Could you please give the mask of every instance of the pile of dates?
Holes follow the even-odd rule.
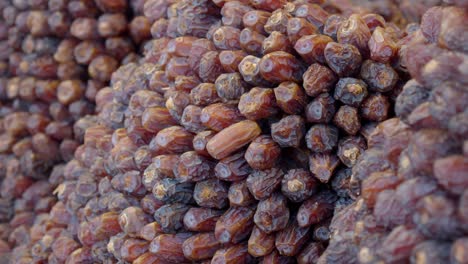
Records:
[[[409,1],[273,0],[149,0],[129,1],[96,0],[50,1],[40,9],[40,1],[13,0],[6,8],[27,2],[24,12],[48,12],[67,1],[62,12],[71,14],[69,32],[57,36],[57,52],[44,54],[51,61],[37,71],[48,74],[33,76],[39,44],[35,45],[33,56],[26,55],[27,43],[12,49],[9,38],[5,45],[18,53],[18,66],[11,58],[6,60],[3,80],[1,133],[0,254],[14,263],[178,263],[418,263],[468,263],[468,111],[468,24],[468,4],[464,0],[406,3]],[[29,105],[37,105],[40,99],[47,108],[38,122]],[[31,78],[48,80],[46,88],[26,82]],[[31,43],[36,43],[38,29],[30,26]],[[22,26],[5,23],[9,35],[12,27],[22,32]],[[17,107],[29,107],[24,119]],[[76,13],[80,4],[90,12]],[[74,110],[79,101],[88,106]],[[65,72],[58,69],[74,64]],[[23,93],[24,85],[34,86]]]

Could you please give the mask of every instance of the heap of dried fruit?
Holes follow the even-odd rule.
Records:
[[[468,263],[468,237],[468,143],[468,115],[467,69],[463,66],[468,60],[468,49],[466,43],[468,31],[466,23],[468,16],[467,10],[459,7],[433,7],[424,14],[419,29],[405,38],[401,47],[402,63],[407,68],[413,79],[406,83],[396,100],[395,111],[397,117],[380,123],[369,137],[368,148],[359,158],[353,169],[350,184],[355,195],[361,195],[358,200],[334,216],[330,227],[332,234],[329,246],[320,258],[319,263]]]
[[[466,82],[466,10],[458,7],[433,7],[423,17],[421,26],[410,24],[403,30],[398,27],[416,20],[432,4],[417,0],[413,7],[401,0],[400,9],[390,0],[366,1],[192,0],[16,0],[1,4],[5,23],[0,22],[0,73],[9,77],[0,79],[1,112],[0,173],[0,253],[9,252],[13,263],[404,263],[449,262],[466,263],[467,234],[467,174]],[[465,7],[464,0],[445,1]]]
[[[83,145],[76,150],[74,159],[65,166],[66,181],[59,186],[59,204],[70,212],[67,234],[54,238],[48,259],[72,262],[78,259],[99,262],[118,260],[136,263],[208,261],[225,263],[293,261],[309,263],[318,258],[328,243],[330,221],[336,206],[341,207],[351,202],[347,190],[352,168],[367,144],[365,137],[373,123],[389,118],[394,97],[405,78],[391,63],[397,64],[398,41],[405,33],[376,14],[343,16],[330,14],[318,4],[274,2],[273,6],[255,0],[251,5],[235,1],[219,3],[220,7],[207,0],[194,2],[186,0],[169,5],[164,1],[147,1],[144,7],[145,15],[153,22],[152,31],[156,36],[147,45],[140,63],[129,63],[112,74],[111,87],[100,90],[96,96],[99,124],[86,129]]]
[[[127,1],[105,1],[63,0],[47,1],[15,0],[11,1],[0,1],[0,192],[0,259],[10,259],[11,263],[54,263],[53,259],[48,259],[55,238],[66,235],[70,216],[63,203],[57,200],[65,189],[61,184],[71,177],[65,169],[66,162],[72,160],[76,149],[82,144],[85,131],[88,127],[96,125],[98,120],[94,115],[96,93],[109,84],[111,75],[120,65],[135,60],[138,45],[150,37],[150,24],[146,17],[138,15],[144,6],[136,3],[131,17]]]

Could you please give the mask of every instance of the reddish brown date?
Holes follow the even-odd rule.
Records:
[[[248,92],[243,94],[240,98],[238,106],[240,113],[249,119],[256,120],[269,117],[277,113],[276,102],[273,90],[268,88],[263,88],[255,87]]]
[[[303,71],[302,67],[302,63],[296,59],[293,55],[283,51],[276,51],[266,55],[260,60],[259,65],[261,75],[268,81],[275,83],[280,83],[285,81],[289,81],[300,82]]]
[[[270,169],[262,171],[257,170],[250,174],[247,179],[247,185],[250,191],[255,198],[255,199],[260,200],[264,199],[268,197],[276,190],[280,187],[282,179],[284,175],[281,169],[275,168]]]
[[[237,245],[222,249],[218,250],[213,257],[211,263],[214,264],[220,264],[227,263],[225,264],[246,263],[250,263],[252,260],[251,256],[248,253],[247,245],[242,244],[238,244],[240,245]]]
[[[253,140],[245,152],[245,158],[249,165],[254,169],[263,170],[272,168],[276,163],[280,155],[281,150],[278,144],[269,136],[262,135]]]
[[[275,235],[273,234],[268,234],[262,231],[257,227],[254,227],[254,228],[248,241],[248,253],[256,257],[258,257],[265,256],[271,253],[275,248]]]
[[[182,247],[183,252],[185,257],[193,261],[198,261],[211,258],[215,253],[221,246],[221,245],[213,233],[200,233],[189,238],[183,242]]]
[[[247,186],[247,185],[246,181],[239,181],[231,184],[228,194],[228,198],[231,206],[247,206],[252,204],[256,202],[255,199],[250,192]]]
[[[310,199],[309,199],[304,202],[299,209],[297,215],[297,222],[300,227],[307,227],[311,225],[316,224],[330,217],[333,213],[334,208],[334,204],[338,197],[333,193],[329,191],[324,191],[312,196]]]
[[[281,194],[277,193],[272,195],[268,198],[259,202],[257,209],[254,216],[254,221],[257,227],[266,233],[270,234],[274,232],[279,231],[285,228],[288,223],[289,217],[289,211],[286,197]]]
[[[247,144],[259,135],[261,131],[260,128],[256,122],[248,120],[246,120],[237,123],[226,128],[221,131],[217,134],[211,139],[209,141],[207,145],[207,150],[211,156],[217,159],[221,159],[226,157],[237,150],[241,148]]]
[[[222,211],[220,211],[208,208],[190,208],[184,216],[183,223],[184,221],[184,225],[188,230],[201,232],[214,231],[216,223],[222,214]]]
[[[247,162],[244,157],[246,152],[242,151],[234,154],[225,158],[221,159],[215,167],[215,173],[216,177],[222,180],[227,181],[237,181],[245,179],[250,173],[252,169]]]
[[[276,100],[277,105],[287,114],[298,114],[302,112],[305,106],[307,101],[307,97],[305,93],[304,89],[294,82],[283,82],[278,85],[278,87],[274,88],[274,92]]]
[[[275,245],[280,254],[286,256],[294,256],[298,254],[310,236],[309,227],[299,227],[295,221],[291,221],[285,229],[277,233],[275,241]]]
[[[243,240],[249,236],[254,225],[253,219],[254,215],[254,211],[247,207],[231,207],[225,212],[217,222],[215,230],[215,235],[219,242],[224,244],[233,243],[237,243]]]

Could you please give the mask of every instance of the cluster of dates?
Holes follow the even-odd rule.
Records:
[[[137,263],[252,263],[314,263],[328,245],[330,217],[352,202],[350,189],[351,169],[367,147],[369,135],[376,123],[392,117],[392,105],[406,78],[398,58],[399,40],[408,33],[375,14],[338,15],[339,8],[326,2],[321,5],[300,1],[289,3],[285,1],[183,1],[146,1],[143,11],[150,22],[154,39],[148,42],[138,63],[128,63],[112,74],[111,85],[98,91],[95,98],[98,123],[84,131],[84,144],[78,147],[72,160],[63,169],[64,180],[57,189],[58,201],[54,207],[54,220],[66,225],[66,229],[54,236],[50,235],[42,251],[50,263],[114,263],[118,261]]]
[[[406,23],[419,21],[424,10],[443,1],[278,0],[13,0],[0,2],[0,102],[0,258],[20,263],[361,263],[466,263],[468,219],[467,168],[466,68],[467,0],[444,0],[461,7],[434,7],[425,14],[420,26]]]
[[[35,263],[46,262],[54,238],[66,231],[68,220],[64,218],[65,206],[57,202],[56,187],[64,181],[64,169],[67,162],[73,159],[75,150],[82,144],[85,130],[97,123],[97,118],[90,115],[95,113],[95,98],[98,91],[109,84],[111,74],[122,64],[136,60],[136,47],[151,37],[149,20],[140,14],[143,7],[143,1],[133,1],[132,22],[127,1],[48,0],[14,0],[0,2],[0,194],[0,259],[16,263]]]
[[[378,125],[368,139],[368,148],[359,158],[353,169],[350,181],[351,189],[361,197],[356,202],[334,215],[330,228],[332,234],[329,246],[319,260],[325,263],[414,263],[420,264],[433,263],[468,263],[468,172],[468,91],[467,68],[461,65],[468,63],[468,48],[466,44],[468,28],[465,22],[468,18],[467,10],[460,7],[433,7],[424,14],[419,29],[406,37],[401,48],[402,64],[406,66],[413,79],[406,83],[396,101],[395,110],[397,117],[383,122]]]

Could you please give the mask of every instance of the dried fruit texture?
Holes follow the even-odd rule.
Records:
[[[281,119],[280,121],[271,125],[271,133],[272,139],[282,147],[299,147],[301,143],[305,133],[305,124],[303,118],[297,115],[291,115]]]
[[[298,264],[315,263],[317,262],[320,256],[323,252],[324,250],[324,246],[320,243],[315,242],[311,242],[306,245],[298,255],[296,258]]]
[[[259,65],[260,61],[260,58],[250,55],[246,55],[239,64],[238,67],[239,72],[242,76],[244,80],[248,83],[252,85],[261,86],[269,86],[271,85],[268,81],[264,79],[260,73],[260,69]]]
[[[468,150],[464,141],[466,97],[464,91],[464,9],[452,7],[435,8],[425,16],[421,30],[415,23],[400,31],[408,12],[408,1],[399,2],[402,10],[385,0],[377,3],[347,2],[261,0],[141,1],[77,0],[17,1],[0,4],[6,23],[0,23],[0,73],[0,111],[0,220],[0,252],[7,247],[13,263],[99,263],[116,262],[153,263],[317,263],[408,263],[416,252],[412,247],[426,240],[449,245],[443,261],[463,262],[466,225],[463,154]],[[426,236],[410,244],[394,232],[401,226]],[[409,77],[419,82],[410,89],[398,95]],[[360,90],[336,84],[350,78]],[[413,3],[418,14],[427,4]],[[65,37],[69,27],[78,39]],[[330,200],[320,198],[323,193],[330,193]],[[400,106],[393,110],[395,99]]]
[[[393,89],[395,85],[398,80],[398,74],[390,65],[381,63],[373,62],[370,60],[368,60],[363,62],[361,69],[361,76],[366,83],[369,84],[369,90],[377,92],[387,92]]]
[[[213,257],[211,261],[213,264],[230,263],[248,263],[253,260],[252,259],[248,252],[247,246],[242,244],[239,244],[222,249],[218,250]]]
[[[426,173],[432,176],[433,170],[432,163],[438,158],[451,153],[456,149],[455,142],[450,139],[448,134],[444,130],[428,129],[421,130],[414,134],[408,146],[408,157],[412,170],[421,170],[422,173]]]
[[[200,61],[198,74],[201,79],[205,82],[209,82],[214,83],[219,76],[224,72],[223,68],[219,59],[219,53],[215,51],[208,51],[202,56]]]
[[[240,36],[240,44],[243,50],[250,54],[255,54],[257,55],[262,53],[262,45],[265,38],[265,36],[253,30],[247,28],[243,30],[242,29]]]
[[[271,15],[271,13],[266,11],[260,10],[252,10],[250,11],[245,13],[242,19],[244,27],[252,29],[260,33],[265,34],[266,34],[266,31],[264,30],[264,26]]]
[[[442,17],[440,27],[440,32],[438,38],[438,44],[442,47],[452,50],[460,51],[466,53],[467,51],[466,47],[456,42],[461,41],[465,38],[466,31],[466,27],[464,27],[463,23],[458,23],[464,20],[467,15],[462,8],[456,7],[449,7],[443,9],[442,13]],[[436,26],[437,28],[437,21],[435,21]]]
[[[268,197],[276,190],[280,187],[282,179],[284,175],[281,169],[273,168],[273,169],[261,171],[257,170],[251,173],[246,180],[248,188],[253,196],[258,200],[264,199]]]
[[[334,72],[327,67],[317,63],[314,63],[306,70],[303,76],[303,84],[306,94],[310,96],[314,97],[322,93],[330,92],[333,87],[337,81],[337,77]]]
[[[184,241],[182,245],[182,249],[185,257],[189,259],[194,261],[208,259],[212,257],[221,246],[215,237],[214,233],[202,233],[193,236]]]
[[[229,203],[227,198],[228,194],[228,185],[224,182],[217,179],[213,179],[211,180],[207,180],[199,182],[195,185],[193,196],[198,205],[209,208],[222,209]]]
[[[377,94],[372,94],[367,97],[363,102],[361,106],[360,112],[363,118],[371,121],[375,121],[380,122],[385,120],[389,118],[391,104],[388,98],[380,93],[375,93]]]
[[[245,153],[241,151],[222,159],[216,164],[215,168],[215,173],[216,177],[222,180],[227,181],[236,181],[245,179],[250,173],[252,169],[247,162],[244,157]]]
[[[356,163],[360,155],[367,149],[367,145],[363,137],[358,136],[356,137],[351,137],[345,138],[340,141],[338,145],[338,150],[337,154],[342,163],[348,167],[353,167]]]
[[[462,82],[452,78],[451,84],[447,84],[447,76],[436,76],[442,67],[448,72],[457,72],[448,66],[441,66],[443,61],[454,53],[441,51],[438,47],[427,42],[437,43],[439,39],[441,22],[445,8],[438,7],[430,10],[425,16],[421,28],[408,28],[409,40],[402,41],[404,47],[400,51],[407,60],[401,66],[407,66],[412,80],[406,84],[396,100],[395,111],[398,117],[380,123],[370,132],[360,131],[366,138],[369,149],[362,152],[352,170],[352,175],[341,172],[333,178],[338,182],[335,186],[348,185],[351,196],[361,195],[362,200],[358,200],[335,214],[330,228],[334,231],[328,246],[319,261],[338,261],[369,263],[379,262],[398,263],[410,262],[419,263],[439,262],[443,263],[453,261],[456,247],[459,258],[464,260],[464,255],[460,253],[463,247],[458,239],[466,228],[460,221],[463,217],[464,195],[462,175],[464,160],[458,131],[463,131],[462,118],[457,116],[464,110],[456,110],[463,95],[454,96],[453,87]],[[395,99],[393,90],[399,90],[401,76],[395,76],[398,66],[393,70],[389,63],[395,63],[396,39],[394,34],[377,26],[369,42],[371,61],[365,61],[361,68],[361,77],[375,94],[371,94],[359,105],[363,120],[373,120],[390,113],[385,105]],[[447,130],[447,121],[455,119],[459,117],[459,126]],[[383,78],[371,73],[373,68],[385,74]],[[375,106],[382,107],[382,115],[377,109],[369,111]],[[431,75],[423,75],[426,67],[430,69]],[[453,66],[459,62],[452,56]],[[342,235],[347,233],[351,235],[353,240]],[[372,216],[365,212],[372,208]],[[356,258],[347,259],[349,253]],[[443,93],[439,89],[445,83]],[[444,103],[450,97],[450,104]]]
[[[191,143],[193,139],[193,135],[190,132],[179,126],[173,126],[164,129],[159,132],[153,139],[150,145],[150,149],[158,153],[165,154],[172,154],[179,153],[191,150]]]
[[[219,55],[219,58],[222,65],[225,71],[229,73],[234,73],[238,71],[238,66],[243,59],[247,56],[247,55],[248,54],[241,50],[236,50],[232,51],[226,50],[228,51],[221,51]]]
[[[359,131],[361,127],[361,123],[359,119],[359,116],[358,111],[356,108],[346,105],[344,105],[339,108],[333,120],[334,124],[338,127],[345,131],[346,133],[350,135],[354,135]]]
[[[313,125],[307,133],[305,139],[306,139],[307,147],[314,152],[320,153],[329,152],[335,148],[338,142],[338,129],[331,125],[316,124],[318,125]]]
[[[209,140],[207,146],[207,150],[212,157],[219,159],[223,158],[245,145],[260,134],[260,129],[256,123],[252,121],[242,121],[237,123],[226,128]]]
[[[245,83],[242,79],[242,76],[238,73],[229,73],[227,74],[221,74],[216,80],[215,84],[217,93],[219,97],[228,102],[233,101],[239,100],[240,96],[245,93]]]
[[[286,35],[282,33],[277,31],[273,31],[269,36],[264,39],[262,45],[262,54],[266,54],[279,51],[283,51],[289,53],[293,52],[293,48],[290,42],[290,41]]]
[[[250,255],[257,257],[265,256],[272,252],[275,248],[275,238],[274,234],[267,234],[257,227],[254,227],[254,228],[250,237],[248,241],[248,251]]]
[[[352,78],[341,78],[336,85],[334,93],[334,98],[340,101],[345,104],[356,107],[358,107],[368,95],[367,87],[366,83],[361,80]]]
[[[450,244],[445,242],[433,241],[425,241],[416,245],[413,249],[411,256],[411,261],[415,263],[429,263],[429,261],[437,263],[443,263],[449,261]]]
[[[369,207],[374,207],[377,197],[381,191],[388,189],[394,189],[399,184],[401,180],[391,171],[385,171],[383,172],[375,172],[371,174],[368,178],[362,181],[361,192],[361,196],[366,202]]]
[[[413,248],[419,243],[423,241],[423,236],[415,230],[409,228],[405,226],[399,226],[392,231],[385,239],[382,243],[382,248],[378,249],[378,254],[382,259],[386,261],[392,262],[400,261],[409,257]]]
[[[284,195],[290,200],[294,202],[301,202],[307,199],[311,196],[318,191],[319,184],[311,174],[307,171],[303,169],[292,169],[287,172],[282,181],[281,190]]]
[[[208,83],[202,83],[191,89],[190,94],[190,98],[192,103],[199,106],[206,106],[220,101],[220,99],[218,95],[214,84]]]
[[[154,214],[154,218],[158,223],[161,227],[164,232],[170,233],[174,233],[183,228],[183,219],[185,214],[190,208],[189,206],[184,204],[178,203],[171,204],[167,204],[163,206],[156,210]]]
[[[259,202],[254,217],[254,221],[257,227],[264,232],[268,234],[284,229],[288,223],[289,217],[289,211],[286,198],[280,194],[273,194],[268,198]]]
[[[326,45],[323,50],[324,58],[329,67],[338,75],[341,77],[354,76],[360,68],[362,60],[362,57],[358,49],[354,46],[350,44],[337,43],[330,41]]]
[[[266,256],[265,256],[262,258],[260,263],[264,264],[269,263],[295,263],[294,257],[283,256],[279,254],[280,253],[276,250],[273,251],[273,252]]]
[[[195,207],[188,210],[184,217],[184,225],[188,230],[193,231],[203,232],[214,231],[216,223],[222,214],[222,212],[214,209],[206,208],[195,208]]]
[[[223,26],[214,31],[213,36],[213,42],[215,46],[219,49],[224,50],[233,50],[240,49],[241,44],[240,43],[240,30],[236,28],[228,26]]]
[[[386,190],[382,191],[378,194],[373,211],[373,213],[379,226],[388,227],[394,228],[395,226],[407,223],[410,223],[410,212],[405,210],[405,205],[399,200],[395,196],[395,191],[391,189]]]
[[[312,63],[316,62],[324,64],[326,62],[324,52],[326,47],[329,42],[333,42],[333,39],[325,35],[307,35],[309,36],[304,36],[297,40],[294,47],[301,57],[308,63]]]
[[[205,107],[202,111],[200,119],[203,125],[208,128],[214,131],[220,131],[227,127],[236,123],[244,119],[238,109],[234,106],[227,104],[220,103],[216,103]]]
[[[293,56],[293,55],[283,51],[275,51],[263,56],[259,63],[260,74],[268,81],[275,83],[279,83],[289,81],[300,82],[303,71],[301,62]]]
[[[337,14],[331,14],[327,19],[325,22],[323,29],[323,32],[324,34],[329,36],[335,40],[336,40],[337,36],[337,32],[341,24],[345,19],[345,18]]]
[[[254,225],[253,219],[254,215],[254,211],[247,207],[232,207],[227,210],[220,218],[216,223],[215,232],[216,239],[221,243],[226,244],[233,243],[237,243],[243,240],[248,237],[251,232]]]
[[[462,263],[466,261],[467,260],[466,251],[467,246],[468,242],[466,238],[467,237],[463,238],[460,238],[455,241],[452,246],[451,251],[450,258],[452,262],[457,263]]]
[[[336,168],[340,165],[340,161],[335,154],[314,153],[310,156],[309,163],[309,168],[313,175],[319,180],[324,183],[329,182]]]
[[[256,120],[271,117],[277,113],[276,102],[274,93],[272,89],[255,87],[248,92],[243,94],[240,98],[238,106],[240,113],[247,118],[251,120]]]
[[[157,181],[154,185],[152,192],[156,199],[162,202],[176,202],[189,203],[192,201],[193,187],[194,187],[192,183],[181,183],[177,180],[168,178],[164,178],[164,179]]]
[[[159,257],[165,261],[170,262],[185,262],[186,260],[182,247],[184,242],[192,235],[188,233],[180,233],[178,234],[162,234],[158,236],[150,243],[149,247],[149,251]]]
[[[416,206],[416,211],[414,215],[414,222],[421,233],[427,236],[439,239],[444,239],[452,237],[459,237],[462,233],[462,227],[458,220],[455,216],[456,212],[455,202],[450,198],[440,194],[430,194],[420,199],[420,200]],[[451,218],[456,220],[454,221],[447,221]]]
[[[147,138],[136,116],[128,120],[130,135],[121,142],[112,142],[111,134],[117,127],[105,127],[109,124],[122,126],[124,122],[123,108],[131,113],[141,110],[128,105],[134,90],[110,106],[114,98],[114,90],[109,88],[113,73],[125,62],[122,53],[128,53],[140,48],[131,38],[128,30],[130,18],[127,3],[120,1],[24,1],[0,4],[5,20],[0,21],[0,72],[1,122],[0,197],[1,208],[0,248],[2,260],[7,258],[16,263],[39,262],[43,263],[98,262],[113,258],[106,246],[110,237],[125,233],[136,235],[134,228],[140,228],[148,218],[139,206],[139,199],[146,196],[138,170],[143,168],[148,161],[148,156],[136,144],[143,144]],[[140,239],[128,239],[119,256],[121,261],[132,261],[145,247],[144,243],[132,243]],[[98,116],[104,108],[107,112],[107,120],[99,123]],[[126,75],[125,79],[131,75],[120,71],[118,75]],[[5,245],[8,249],[8,257],[4,256]],[[142,82],[140,90],[146,90]],[[124,51],[115,51],[118,46]],[[127,105],[118,105],[123,100]]]
[[[229,189],[228,196],[229,201],[231,206],[247,206],[255,203],[255,200],[248,188],[246,181],[238,181],[240,182],[236,182],[232,183]]]
[[[271,15],[264,26],[264,28],[266,32],[270,33],[274,31],[278,31],[282,33],[286,33],[288,20],[291,16],[288,12],[280,7],[276,9],[271,10],[273,11]],[[268,2],[264,0],[265,4]]]
[[[278,159],[280,155],[281,150],[279,146],[271,137],[267,136],[260,136],[253,140],[250,144],[245,153],[245,159],[251,168],[261,170],[270,169],[274,166]]]
[[[232,3],[228,2],[223,5],[221,9],[222,21],[224,25],[230,26],[238,28],[241,27],[243,19],[244,14],[245,14],[251,11],[252,9],[251,7],[244,3],[238,2]]]
[[[274,88],[274,92],[277,105],[283,111],[288,114],[300,114],[303,110],[304,107],[307,102],[307,98],[304,90],[297,83],[293,82],[282,82],[278,87]]]
[[[297,222],[300,227],[307,227],[311,225],[316,224],[330,217],[333,213],[334,206],[334,202],[337,200],[337,196],[333,193],[328,191],[324,191],[314,195],[303,203],[299,209],[297,215]]]
[[[457,155],[453,155],[435,161],[433,167],[434,165],[434,175],[440,184],[448,191],[458,195],[461,195],[466,188],[466,173],[468,169],[468,160],[465,156]]]
[[[398,48],[397,45],[390,35],[386,32],[384,28],[378,26],[373,32],[371,37],[369,41],[370,57],[373,61],[384,63],[388,63],[392,61],[396,57]]]
[[[335,101],[332,96],[327,93],[322,93],[315,98],[306,106],[305,110],[306,120],[312,123],[326,123],[330,122],[335,113],[336,109],[335,105]]]
[[[358,48],[359,52],[365,57],[367,57],[369,53],[368,42],[371,36],[371,33],[367,25],[361,16],[357,14],[352,14],[349,18],[342,22],[337,32],[337,39],[339,43],[350,44]]]
[[[299,5],[295,11],[296,16],[298,17],[302,17],[304,18],[318,28],[324,27],[323,26],[329,14],[319,5],[314,3],[306,3],[306,4]]]
[[[151,219],[149,215],[145,214],[141,208],[135,207],[127,207],[119,216],[119,224],[122,229],[126,234],[130,235],[138,233],[141,228],[150,222]]]
[[[204,130],[204,127],[200,119],[201,119],[202,108],[197,106],[192,105],[188,105],[184,110],[181,117],[181,122],[180,120],[181,125],[189,131],[195,133],[200,132]]]
[[[175,176],[175,178],[182,182],[196,182],[204,180],[210,177],[213,172],[214,163],[206,158],[198,154],[194,151],[191,151],[181,154],[176,168],[173,168]]]
[[[297,223],[292,220],[285,229],[277,233],[275,243],[277,249],[280,254],[286,256],[294,256],[298,254],[304,245],[310,237],[310,231],[309,227],[299,227]]]

